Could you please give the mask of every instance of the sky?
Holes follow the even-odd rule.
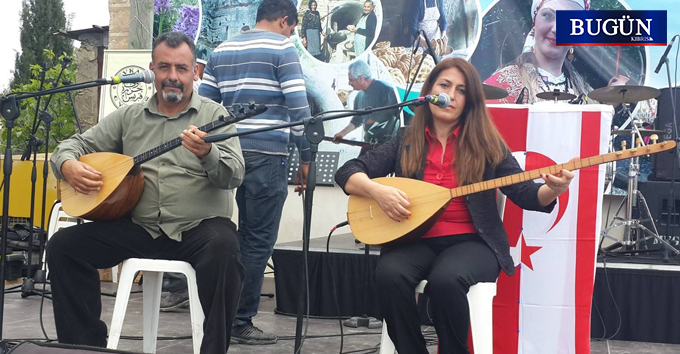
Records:
[[[20,16],[22,0],[2,0],[2,11],[0,11],[0,31],[3,35],[2,45],[3,49],[0,53],[0,93],[7,88],[12,77],[12,71],[14,68],[15,52],[20,52]],[[89,28],[93,25],[105,26],[109,24],[108,0],[63,0],[66,15],[74,14],[71,29],[75,30]],[[74,44],[78,47],[78,41]]]

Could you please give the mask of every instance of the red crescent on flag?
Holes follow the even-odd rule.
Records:
[[[529,151],[526,154],[525,170],[527,171],[544,167],[551,166],[557,164],[553,160],[546,156],[537,152]],[[549,228],[547,232],[553,229],[559,222],[564,215],[568,205],[569,195],[569,191],[568,189],[558,197],[558,214],[553,225]]]

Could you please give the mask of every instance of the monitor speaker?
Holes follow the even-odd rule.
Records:
[[[671,88],[663,88],[658,98],[657,121],[654,127],[665,132],[659,137],[661,141],[669,141],[674,139],[673,109],[671,95]],[[673,177],[673,166],[675,153],[675,149],[671,150],[665,151],[652,155],[651,162],[651,173],[649,177],[650,180],[670,181]],[[680,119],[680,91],[677,87],[672,90],[675,98],[677,111],[676,115],[676,119]],[[675,162],[675,178],[680,180],[680,163]]]

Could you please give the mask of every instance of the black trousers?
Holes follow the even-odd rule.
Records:
[[[128,258],[147,258],[181,260],[190,263],[196,271],[200,302],[205,315],[204,336],[201,346],[201,353],[225,354],[229,346],[231,328],[238,304],[244,272],[240,259],[238,239],[235,225],[227,218],[214,218],[205,220],[196,227],[183,233],[183,242],[174,241],[164,235],[154,239],[140,226],[133,223],[129,217],[114,221],[86,223],[63,229],[53,235],[47,245],[47,261],[49,266],[56,327],[59,343],[80,344],[105,347],[107,342],[107,325],[100,320],[101,310],[101,296],[99,275],[97,269],[109,268]]]
[[[430,299],[434,325],[439,338],[439,354],[456,354],[469,353],[467,342],[470,321],[467,294],[470,287],[479,282],[490,282],[496,280],[500,272],[500,266],[494,254],[485,242],[476,234],[467,234],[426,239],[414,243],[384,248],[378,262],[375,275],[382,314],[387,323],[388,332],[399,353],[420,354],[427,354],[426,342],[422,335],[415,294],[415,288],[420,281],[427,279],[428,283],[425,292]]]

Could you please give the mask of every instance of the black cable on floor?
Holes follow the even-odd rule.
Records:
[[[619,332],[621,328],[622,324],[622,319],[620,311],[618,306],[613,295],[613,293],[608,279],[608,275],[606,265],[606,259],[607,258],[603,259],[603,267],[608,290],[611,298],[616,310],[618,319],[618,324],[617,329],[613,335],[605,339],[608,340],[613,339]]]
[[[343,323],[339,303],[335,280],[333,268],[330,264],[330,240],[332,235],[337,229],[348,225],[348,220],[340,223],[333,227],[329,233],[326,244],[326,251],[327,255],[326,260],[327,266],[330,271],[333,294],[334,300],[336,307],[340,330],[340,353],[342,354],[343,347],[344,343],[344,334]]]

